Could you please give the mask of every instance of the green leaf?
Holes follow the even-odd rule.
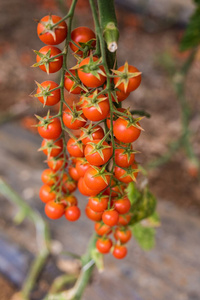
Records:
[[[195,12],[191,17],[187,28],[181,42],[180,46],[180,50],[182,51],[198,46],[200,43],[200,4],[200,0],[196,1],[195,1],[198,5],[198,6]]]
[[[153,227],[159,227],[161,224],[160,217],[157,212],[154,212],[147,220],[150,226]]]
[[[128,198],[130,200],[131,204],[132,205],[138,201],[141,195],[141,194],[137,188],[136,187],[134,183],[135,182],[133,182],[129,183],[129,184],[126,190],[127,190]]]
[[[155,230],[154,228],[146,227],[143,226],[139,223],[135,225],[130,227],[132,231],[132,233],[134,237],[140,246],[143,250],[151,250],[155,245]]]
[[[102,272],[104,269],[104,267],[103,254],[102,254],[95,248],[91,250],[91,256],[95,263],[99,272]]]

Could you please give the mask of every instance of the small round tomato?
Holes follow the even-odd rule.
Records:
[[[115,258],[119,259],[123,259],[127,254],[127,248],[125,246],[121,245],[115,245],[113,251],[113,253],[112,253]]]
[[[96,122],[104,119],[107,117],[110,110],[110,108],[108,98],[106,98],[101,95],[96,98],[99,99],[104,98],[106,99],[98,103],[98,106],[93,105],[91,101],[90,103],[89,97],[90,99],[92,96],[92,95],[87,98],[89,99],[83,101],[82,107],[84,116],[89,120],[94,121]]]
[[[53,201],[49,201],[51,202],[46,203],[45,208],[45,214],[51,219],[57,219],[61,218],[64,214],[65,212],[65,208],[64,204],[55,202]]]
[[[56,172],[54,172],[50,169],[46,169],[42,172],[41,179],[43,183],[48,185],[51,186],[55,184],[58,178],[57,177],[55,173]]]
[[[91,143],[93,144],[87,144],[84,151],[85,157],[90,164],[96,166],[100,166],[104,164],[109,160],[112,155],[112,149],[110,145],[106,142],[105,141],[100,145],[101,140],[95,140]]]
[[[127,214],[123,215],[119,215],[118,225],[125,226],[127,226],[131,220],[131,215],[130,214]]]
[[[119,217],[119,215],[117,211],[113,209],[112,210],[108,210],[103,212],[102,219],[105,224],[112,227],[116,225],[117,225]]]
[[[104,254],[109,253],[112,246],[112,240],[108,238],[99,238],[98,240],[97,238],[96,244],[96,248],[97,248],[99,252]]]
[[[60,101],[60,89],[57,89],[53,91],[50,91],[58,87],[59,85],[53,81],[47,80],[49,81],[45,81],[40,84],[36,84],[38,85],[37,91],[35,95],[35,97],[37,97],[39,101],[45,105],[50,106],[52,106],[56,104]]]
[[[86,172],[84,176],[84,180],[86,185],[92,190],[97,189],[99,190],[99,192],[106,188],[108,186],[110,179],[110,175],[104,174],[99,174],[98,176],[98,170],[94,169],[95,168],[90,167]]]
[[[76,86],[76,82],[74,78],[73,78],[69,72],[66,72],[65,75],[64,82],[64,86],[66,90],[70,93],[75,94],[80,94],[82,90],[83,89],[79,86]],[[70,68],[70,72],[74,75],[75,78],[76,76],[76,71],[71,69]]]
[[[67,143],[67,150],[71,156],[78,157],[83,157],[84,155],[84,146],[81,141],[76,141],[72,138],[70,138]]]
[[[89,169],[90,165],[85,158],[80,158],[76,163],[76,169],[78,173],[79,177],[84,177],[86,171]]]
[[[85,145],[90,142],[93,142],[93,140],[102,139],[104,136],[104,132],[101,126],[98,125],[96,126],[92,129],[90,129],[90,125],[88,125],[84,127],[81,131],[80,137],[84,145]]]
[[[76,168],[72,166],[69,166],[68,170],[69,174],[73,180],[78,181],[80,177],[80,176]]]
[[[104,73],[104,68],[103,66],[99,66],[94,70],[94,68],[93,64],[90,64],[90,57],[88,57],[84,59],[80,63],[78,71],[78,75],[82,83],[88,87],[94,88],[103,85],[106,79],[107,78],[100,73],[98,73],[98,79],[93,73],[94,71],[96,72],[100,71],[101,72],[103,71]],[[92,59],[94,63],[95,62],[99,60],[97,57],[93,57]],[[85,67],[85,72],[84,70]]]
[[[127,229],[120,228],[116,228],[114,234],[114,236],[116,240],[120,240],[120,242],[124,244],[125,243],[126,243],[131,239],[132,235],[131,230],[130,230],[126,228]]]
[[[109,113],[106,120],[107,127],[110,129],[110,113]],[[118,117],[115,113],[113,116],[113,127],[115,123],[115,122],[118,118]],[[117,108],[118,111],[124,113],[126,112],[126,109],[124,108]]]
[[[93,190],[91,189],[86,185],[84,180],[83,177],[81,177],[78,182],[78,188],[81,194],[83,194],[85,196],[96,196],[99,192],[99,190]]]
[[[60,49],[56,47],[47,45],[49,46],[47,46],[42,47],[39,51],[41,56],[42,55],[44,56],[42,57],[41,58],[38,54],[36,57],[36,59],[37,63],[41,62],[41,64],[39,66],[40,69],[45,72],[50,73],[54,73],[60,70],[62,66],[63,62],[63,56],[61,55],[53,59],[53,57],[62,53]],[[51,61],[48,60],[51,58]]]
[[[87,205],[85,209],[86,216],[91,220],[94,221],[101,221],[102,217],[102,212],[96,212],[94,211]]]
[[[96,222],[95,225],[95,230],[97,234],[101,236],[105,235],[109,235],[111,232],[112,231],[110,226],[107,225],[102,222]]]
[[[88,203],[89,207],[96,212],[102,212],[107,209],[108,204],[108,200],[109,200],[108,196],[103,196],[101,197],[90,197]]]
[[[78,204],[77,198],[73,195],[69,194],[71,195],[64,195],[61,200],[61,204],[62,203],[66,206],[77,206]]]
[[[71,40],[80,47],[82,47],[81,43],[86,43],[93,39],[95,40],[93,41],[92,41],[91,45],[93,48],[96,44],[95,38],[96,38],[95,34],[90,28],[81,26],[83,27],[81,27],[75,28],[71,33]],[[70,41],[69,45],[73,52],[75,52],[80,55],[82,54],[82,51],[72,43]]]
[[[44,17],[40,20],[40,21],[37,26],[37,32],[38,36],[42,42],[48,45],[55,45],[59,44],[65,40],[67,36],[67,24],[63,21],[53,28],[51,27],[55,24],[61,20],[62,18],[58,16],[54,15],[49,15]]]
[[[68,207],[65,212],[65,216],[67,220],[72,222],[77,221],[80,217],[81,213],[80,209],[76,206],[70,206],[72,207]]]
[[[38,128],[38,132],[42,138],[43,137],[45,139],[50,139],[54,140],[58,138],[62,132],[61,123],[59,119],[60,118],[54,118],[50,120],[49,120],[45,117],[44,116],[44,120],[39,122],[40,127],[39,125],[37,128]],[[50,119],[53,116],[49,116]]]
[[[77,183],[73,180],[69,178],[68,177],[66,173],[63,174],[62,183],[62,189],[64,193],[71,193],[75,191],[77,187]]]
[[[127,88],[124,82],[123,82],[118,85],[118,81],[122,78],[118,77],[115,77],[114,79],[114,83],[117,88],[121,91],[127,93],[129,93],[137,89],[141,83],[141,74],[137,74],[139,75],[132,77],[128,79],[128,83]],[[128,72],[131,76],[131,73],[138,73],[139,71],[136,67],[129,65],[126,71],[126,67],[124,66],[119,67],[117,71],[122,73],[121,74],[123,77],[123,73],[128,71]],[[125,73],[124,75],[126,75]],[[126,81],[126,78],[125,79]]]
[[[126,168],[133,164],[135,160],[135,156],[132,152],[128,152],[127,149],[116,149],[115,152],[115,158],[114,156],[115,162],[119,167]]]
[[[42,202],[46,203],[50,201],[52,201],[56,199],[56,193],[53,191],[51,191],[51,187],[50,186],[45,184],[46,185],[44,185],[40,188],[39,195],[40,198]]]
[[[120,117],[115,122],[113,127],[113,131],[116,138],[120,141],[124,143],[131,143],[138,139],[140,135],[141,131],[141,130],[133,125],[129,126],[128,120],[124,119]],[[140,126],[139,122],[136,124]]]
[[[63,150],[63,140],[61,139],[55,142],[54,140],[45,140],[45,138],[42,142],[41,147],[40,149],[42,150],[44,154],[50,157],[50,156],[53,157],[57,157]]]
[[[114,207],[119,214],[124,214],[128,213],[131,207],[131,205],[130,200],[126,197],[124,198],[118,199],[114,201]]]
[[[71,107],[72,111],[68,108],[64,110],[63,115],[63,121],[66,127],[74,130],[81,129],[79,128],[84,127],[87,121],[83,113],[80,114],[81,109],[78,106],[75,110],[72,108]]]
[[[136,179],[138,174],[138,171],[136,171],[138,168],[137,164],[133,164],[132,166],[128,167],[126,171],[123,169],[119,167],[115,167],[114,170],[114,174],[116,178],[122,182],[127,183],[129,183],[135,180],[133,179]],[[130,170],[130,174],[129,172]]]
[[[68,164],[67,162],[64,162],[64,157],[62,156],[64,155],[60,156],[57,158],[56,158],[52,156],[48,157],[47,163],[49,167],[52,171],[56,172],[61,169],[64,168],[66,168]]]

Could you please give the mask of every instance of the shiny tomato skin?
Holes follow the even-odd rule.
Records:
[[[129,183],[133,181],[133,180],[127,173],[127,176],[123,177],[126,172],[125,170],[119,167],[115,167],[114,170],[114,174],[117,179],[124,183]],[[130,167],[134,170],[138,168],[137,164],[134,164]],[[136,179],[138,175],[138,172],[135,172],[134,175]]]
[[[90,164],[84,159],[81,159],[76,162],[76,167],[75,165],[78,174],[79,176],[80,177],[84,177],[86,171],[90,168]]]
[[[112,240],[108,238],[101,238],[97,239],[96,243],[96,247],[100,253],[105,254],[109,253],[112,246]]]
[[[107,196],[104,196],[100,197],[90,197],[88,203],[89,207],[96,212],[102,212],[107,209],[108,203],[109,198]]]
[[[131,153],[129,158],[127,153],[124,154],[124,149],[116,149],[115,152],[115,158],[114,156],[115,162],[119,167],[126,168],[130,166],[134,163],[135,159],[135,155],[132,153]]]
[[[44,184],[40,189],[39,194],[39,196],[42,202],[46,203],[50,201],[52,201],[56,199],[56,193],[53,191],[51,191],[51,187],[48,185]]]
[[[141,83],[141,75],[138,75],[138,76],[130,78],[129,81],[127,88],[127,90],[125,90],[125,88],[124,83],[122,83],[116,87],[121,91],[127,93],[129,93],[137,89]],[[128,72],[135,73],[140,71],[136,68],[136,67],[129,65],[128,68]],[[116,85],[120,78],[116,77],[114,79],[114,84]],[[124,66],[122,66],[118,68],[118,71],[124,71]]]
[[[38,36],[42,42],[48,45],[55,45],[59,44],[65,40],[67,36],[67,24],[63,20],[57,27],[56,26],[54,31],[55,37],[49,32],[42,33],[45,31],[45,24],[43,23],[48,23],[50,17],[49,15],[44,17],[40,20],[40,21],[37,26],[37,32]],[[52,23],[52,25],[58,22],[63,18],[60,17],[55,15],[51,15]]]
[[[65,210],[65,208],[64,204],[60,203],[57,203],[53,201],[49,201],[51,202],[46,203],[45,208],[45,214],[51,219],[55,219],[53,220],[61,218],[64,214]]]
[[[45,81],[40,84],[44,89],[49,87],[49,93],[50,91],[51,95],[47,96],[46,102],[43,96],[41,96],[37,97],[40,102],[48,106],[52,106],[56,104],[60,101],[60,89],[57,89],[51,92],[51,90],[59,86],[58,84],[53,81],[47,80],[49,81]],[[40,88],[41,87],[38,87],[36,93],[36,94],[40,94],[42,92]]]
[[[104,211],[102,217],[103,222],[107,225],[111,227],[115,226],[116,225],[117,225],[119,219],[119,215],[117,211],[115,210],[106,210],[108,211]]]
[[[88,119],[88,120],[96,122],[104,119],[107,117],[110,110],[109,102],[107,98],[106,99],[102,101],[98,104],[100,108],[101,112],[94,106],[91,104],[88,108],[87,105],[89,102],[89,100],[85,100],[83,103],[82,107],[84,116]],[[103,98],[100,96],[96,97],[99,98]],[[90,99],[90,96],[89,97]]]
[[[94,211],[87,205],[85,209],[86,216],[91,220],[94,221],[101,221],[102,217],[102,212],[96,212]]]
[[[119,259],[123,259],[127,254],[127,248],[125,246],[121,245],[115,245],[114,248],[113,253],[112,253],[115,258]]]
[[[119,215],[118,225],[123,226],[127,226],[131,220],[131,215],[130,214],[127,214],[123,215]]]
[[[69,174],[73,180],[74,179],[76,181],[78,181],[80,178],[81,177],[78,173],[77,169],[75,167],[71,166],[69,166],[68,170]]]
[[[92,137],[91,139],[88,137],[83,138],[82,141],[84,145],[85,145],[90,142],[93,142],[94,140],[101,139],[104,137],[104,132],[101,126],[98,125],[93,128],[97,130],[92,133]],[[81,138],[84,134],[84,133],[82,130],[80,136]],[[86,125],[85,128],[88,128],[89,126],[90,125]]]
[[[61,139],[55,142],[54,140],[45,140],[45,138],[42,142],[41,147],[47,147],[45,146],[50,145],[51,150],[50,151],[49,156],[52,157],[57,157],[63,150],[63,140]],[[44,149],[42,150],[45,155],[48,155],[48,153],[47,149]],[[56,148],[53,147],[56,146]]]
[[[67,149],[70,155],[74,157],[84,157],[84,148],[83,146],[82,150],[78,143],[76,143],[76,141],[72,138],[70,138],[67,143]]]
[[[120,117],[115,122],[113,127],[113,131],[116,138],[120,141],[124,143],[131,143],[138,139],[140,135],[141,131],[140,129],[132,125],[131,126],[127,128],[128,124],[128,121]],[[139,126],[139,123],[138,124]]]
[[[88,169],[85,174],[84,177],[85,184],[91,189],[93,190],[95,188],[99,190],[99,192],[106,188],[108,186],[110,179],[110,175],[105,175],[106,181],[106,183],[104,180],[102,176],[103,175],[100,175],[95,177],[93,176],[97,175],[98,171],[91,167],[91,168]]]
[[[109,235],[112,231],[111,227],[107,225],[102,222],[96,222],[95,225],[95,230],[97,234],[101,236],[105,235]]]
[[[65,207],[72,206],[77,206],[78,204],[77,198],[73,195],[71,194],[67,195],[64,195],[61,200],[61,203],[65,205]]]
[[[96,196],[99,192],[99,190],[93,190],[91,189],[86,185],[83,177],[81,177],[78,182],[78,188],[81,194],[83,194],[85,196]]]
[[[54,140],[58,138],[61,134],[62,130],[61,126],[61,122],[60,122],[59,118],[55,118],[51,120],[46,129],[45,126],[38,126],[38,132],[42,138],[46,139],[50,139]],[[41,121],[38,123],[41,124]],[[43,118],[46,119],[46,117]]]
[[[104,164],[109,160],[112,155],[112,150],[111,146],[108,148],[104,148],[106,149],[101,150],[103,154],[103,159],[101,156],[99,153],[100,152],[95,151],[95,152],[91,154],[91,150],[92,152],[94,150],[94,146],[90,144],[87,144],[85,148],[84,154],[87,161],[92,165],[96,166],[100,166]],[[95,140],[91,143],[97,144],[101,142],[101,140]],[[109,144],[108,143],[104,141],[102,144],[104,146],[109,146]]]
[[[56,160],[53,156],[49,156],[51,157],[48,157],[47,163],[49,167],[52,171],[57,172],[59,170],[63,168],[66,168],[68,164],[67,162],[64,162],[64,158],[65,157],[61,156],[57,159]]]
[[[76,206],[70,206],[72,207],[68,207],[65,212],[65,216],[67,220],[72,222],[77,221],[80,217],[81,213],[80,209]]]
[[[77,183],[73,180],[67,177],[69,176],[65,173],[63,174],[62,183],[62,189],[64,193],[71,193],[75,191],[77,187]]]
[[[54,172],[50,169],[47,169],[43,170],[43,171],[41,175],[41,179],[43,183],[48,185],[51,186],[55,184],[58,179],[55,173],[56,172]]]
[[[71,33],[71,40],[76,43],[79,47],[81,47],[80,43],[86,43],[92,39],[94,39],[96,38],[95,34],[90,28],[82,26],[82,27],[75,28]],[[75,52],[80,55],[82,54],[82,51],[77,48],[74,44],[70,42],[69,45],[73,52]],[[93,48],[96,44],[96,41],[94,40],[92,43]]]
[[[106,122],[108,129],[110,129],[110,112],[107,117]],[[118,111],[123,113],[127,110],[125,108],[117,108]],[[115,122],[118,118],[114,113],[113,118],[113,125],[114,127]]]
[[[86,57],[88,58],[83,59],[80,64],[79,67],[78,71],[78,75],[82,83],[88,87],[93,88],[101,86],[105,82],[106,78],[106,77],[101,74],[99,74],[100,80],[91,73],[85,73],[81,68],[82,66],[87,65],[88,65],[89,61],[90,61],[90,57]],[[101,66],[98,68],[101,69],[104,73],[104,68],[105,67]],[[93,61],[97,61],[98,59],[97,57],[93,57]]]
[[[126,243],[131,239],[132,235],[131,230],[129,229],[120,229],[119,226],[117,229],[116,227],[114,234],[114,238],[117,240],[121,240],[119,241],[123,244]]]
[[[73,121],[73,117],[69,108],[68,108],[64,110],[63,115],[63,121],[66,127],[70,129],[77,130],[81,128],[82,127],[84,127],[87,121],[84,115],[85,114],[81,114],[81,118],[84,120],[79,120],[77,119]],[[76,107],[77,111],[80,111],[80,108]]]
[[[78,86],[76,87],[72,90],[71,90],[74,84],[74,82],[71,78],[70,80],[71,74],[67,72],[65,74],[64,82],[64,86],[66,90],[70,93],[75,94],[80,94],[82,90],[82,88]],[[76,73],[74,69],[73,71],[71,68],[70,72],[75,76],[73,77],[76,77]]]
[[[120,214],[125,214],[129,212],[131,207],[131,204],[129,199],[125,197],[125,198],[118,199],[114,201],[114,207],[116,211]]]
[[[63,57],[62,55],[58,57],[57,56],[56,61],[52,61],[48,63],[49,67],[48,73],[54,73],[60,70],[62,66],[63,62]],[[59,48],[52,46],[48,46],[50,45],[42,47],[39,51],[42,54],[46,54],[50,49],[50,58],[51,58],[59,54],[61,54],[61,50]],[[39,67],[42,71],[47,72],[46,66],[43,64],[41,65],[39,65]],[[37,55],[36,58],[37,63],[40,62],[41,59],[39,55]]]

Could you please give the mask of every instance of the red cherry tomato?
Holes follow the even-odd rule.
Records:
[[[96,247],[100,253],[106,254],[109,253],[112,246],[112,240],[108,238],[99,238],[96,243]]]
[[[123,169],[119,167],[115,167],[114,170],[114,174],[116,178],[122,182],[127,183],[129,183],[133,181],[133,179],[129,174],[128,176],[128,172],[126,176],[124,176],[126,173],[127,172]],[[135,169],[136,171],[138,167],[137,164],[133,164],[133,165],[128,168],[130,168],[134,171]],[[134,172],[133,174],[136,179],[138,175],[138,172]]]
[[[88,136],[82,139],[81,139],[84,145],[85,145],[90,142],[93,142],[93,140],[102,139],[104,136],[104,132],[101,126],[98,125],[96,126],[91,130],[91,134],[88,134]],[[84,132],[82,129],[81,132],[80,137],[83,137],[84,136]],[[85,125],[85,129],[86,129],[90,126],[88,124],[86,127]]]
[[[45,81],[40,84],[37,89],[36,95],[40,95],[42,96],[37,96],[38,100],[42,103],[48,106],[52,106],[56,104],[60,101],[60,89],[57,89],[51,92],[51,90],[58,87],[59,85],[53,81],[47,80],[49,81]]]
[[[104,196],[100,197],[90,197],[88,203],[89,207],[96,212],[102,212],[107,209],[108,203],[109,198],[107,196]]]
[[[61,124],[59,118],[54,118],[52,119],[51,119],[48,125],[40,126],[36,127],[38,128],[38,132],[42,138],[43,137],[45,139],[53,139],[53,140],[57,139],[60,135],[62,131]],[[43,124],[42,123],[40,120],[39,125]],[[51,116],[48,117],[51,118]],[[46,119],[46,117],[43,118]]]
[[[77,169],[75,167],[71,166],[69,166],[68,170],[69,174],[73,180],[74,179],[76,181],[78,181],[80,177],[80,175],[78,173]]]
[[[127,152],[126,153],[124,149],[116,149],[115,152],[115,158],[114,156],[115,162],[119,167],[126,168],[130,166],[134,163],[135,159],[135,155],[132,153],[130,153],[130,156]]]
[[[76,163],[76,169],[79,176],[80,177],[84,177],[86,171],[90,168],[90,164],[87,162],[85,158],[81,159],[80,157],[80,161],[79,159]]]
[[[64,162],[64,158],[65,157],[61,156],[57,158],[56,158],[52,156],[48,157],[47,163],[49,167],[52,171],[57,172],[59,170],[63,168],[66,168],[68,164],[67,162]]]
[[[102,216],[102,212],[96,212],[94,211],[87,205],[85,209],[86,216],[93,221],[101,221]]]
[[[71,112],[69,108],[68,108],[64,110],[63,115],[63,121],[66,127],[72,129],[76,130],[82,128],[80,127],[84,127],[87,121],[83,113],[80,116],[82,120],[80,120],[74,116],[73,118],[73,113]],[[80,111],[80,109],[81,108],[77,107],[77,111]]]
[[[71,156],[78,157],[83,157],[84,155],[84,146],[85,145],[81,146],[81,143],[76,141],[72,138],[70,138],[67,143],[67,150]]]
[[[129,199],[125,197],[125,198],[118,199],[114,201],[114,207],[119,214],[124,214],[128,213],[131,207],[131,204]]]
[[[140,129],[132,125],[129,128],[128,125],[128,121],[120,117],[115,122],[113,127],[113,131],[116,138],[120,141],[124,143],[131,143],[138,139],[140,135],[141,131]],[[136,124],[140,125],[139,123]]]
[[[57,219],[61,218],[64,214],[65,210],[65,208],[64,204],[55,202],[53,201],[49,201],[51,202],[46,203],[45,208],[45,214],[51,219]]]
[[[93,190],[91,189],[86,185],[83,177],[81,177],[78,182],[78,188],[81,194],[83,194],[85,196],[96,196],[99,192],[99,190]]]
[[[70,73],[66,72],[65,74],[64,85],[65,89],[69,92],[73,94],[80,94],[82,90],[83,89],[79,86],[76,86],[74,89],[75,81],[73,77],[72,77]],[[75,77],[76,77],[76,73],[75,70],[70,69],[70,71],[74,76]]]
[[[119,259],[123,259],[127,254],[127,248],[125,246],[119,245],[115,245],[114,248],[113,253],[112,253],[115,258]]]
[[[108,186],[110,179],[110,175],[100,174],[98,175],[98,171],[95,169],[91,167],[86,172],[84,176],[84,180],[86,184],[89,188],[93,190],[94,188],[99,190],[99,192],[106,188]],[[96,174],[97,176],[95,176]]]
[[[96,222],[95,225],[95,230],[97,234],[101,236],[105,235],[109,235],[111,232],[111,227],[107,225],[102,222]]]
[[[62,66],[63,62],[63,55],[59,56],[53,60],[49,62],[48,61],[46,66],[46,64],[43,64],[39,65],[39,68],[43,71],[49,73],[54,73],[60,70]],[[52,58],[57,55],[61,54],[61,50],[59,48],[52,46],[48,46],[50,45],[42,47],[39,51],[42,54],[46,56],[45,60],[49,58]],[[41,61],[41,57],[38,55],[37,54],[36,59],[37,63]],[[50,55],[48,58],[47,54],[49,50],[50,51]]]
[[[70,206],[72,207],[68,207],[65,212],[65,216],[67,220],[72,222],[77,221],[80,217],[81,213],[80,209],[76,206]]]
[[[115,210],[106,210],[108,211],[104,211],[102,217],[103,222],[107,225],[112,227],[116,225],[117,225],[119,219],[119,215],[117,211]]]
[[[96,38],[95,34],[90,28],[81,26],[83,27],[81,27],[75,28],[71,33],[71,37],[72,41],[78,45],[80,48],[81,46],[80,42],[81,43],[86,43],[90,41],[91,40]],[[80,55],[82,54],[82,51],[72,43],[70,41],[69,45],[73,52],[75,52]],[[94,40],[92,43],[93,48],[96,44],[96,41]]]
[[[40,188],[39,195],[40,198],[42,202],[46,203],[50,201],[52,201],[56,199],[56,193],[53,191],[51,191],[51,187],[50,186],[45,184],[46,185],[44,185]]]
[[[94,153],[90,153],[94,150],[95,150],[95,146],[91,144],[87,144],[84,151],[85,157],[90,164],[96,166],[100,166],[104,164],[109,160],[112,155],[112,149],[107,142],[103,141],[102,146],[106,146],[107,147],[99,150],[102,152],[98,152],[97,149]],[[99,144],[101,141],[102,140],[95,140],[91,143],[95,144]]]
[[[87,100],[84,101],[82,105],[83,113],[88,120],[95,121],[95,122],[98,121],[105,119],[107,117],[110,110],[110,108],[108,98],[106,98],[100,95],[100,96],[97,97],[97,99],[105,98],[106,99],[98,103],[99,109],[96,107],[91,103],[90,102],[89,98],[92,98],[92,96],[89,96]],[[86,105],[90,104],[89,105],[89,106]]]
[[[141,83],[141,75],[138,75],[138,76],[130,78],[128,84],[127,89],[125,89],[124,83],[119,84],[117,87],[120,91],[127,93],[129,93],[137,89]],[[136,73],[140,71],[135,67],[130,65],[128,67],[128,72],[132,73]],[[115,86],[118,82],[120,78],[119,77],[115,77],[114,80],[114,81]],[[118,68],[118,72],[119,71],[123,72],[124,70],[124,66],[122,66]]]
[[[131,215],[130,214],[127,214],[123,215],[119,215],[118,225],[125,226],[127,226],[131,220]]]
[[[54,172],[50,169],[46,169],[42,172],[41,179],[44,184],[46,184],[50,186],[54,185],[58,179],[55,173],[56,172]]]
[[[114,231],[114,236],[116,240],[120,240],[120,242],[124,244],[125,243],[126,243],[131,239],[132,235],[131,230],[130,230],[126,228],[127,229],[116,228],[115,233]]]

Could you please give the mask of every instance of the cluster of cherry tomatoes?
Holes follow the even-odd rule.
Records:
[[[121,103],[141,84],[141,73],[134,67],[127,63],[115,70],[110,70],[110,77],[106,72],[101,58],[95,54],[96,37],[94,32],[86,27],[78,27],[72,31],[69,45],[77,60],[77,64],[72,68],[64,70],[64,76],[59,85],[53,81],[46,81],[38,85],[36,96],[44,105],[51,106],[60,103],[61,108],[56,116],[51,116],[49,112],[44,118],[39,117],[38,131],[43,140],[41,148],[46,155],[49,168],[43,171],[42,176],[43,185],[40,190],[40,198],[45,204],[45,213],[49,218],[58,219],[64,215],[70,221],[77,221],[81,214],[76,197],[71,194],[77,187],[83,195],[89,197],[85,210],[87,217],[95,222],[95,230],[98,236],[96,246],[99,252],[105,254],[111,251],[114,257],[120,259],[126,256],[127,248],[123,245],[131,239],[131,232],[128,226],[132,216],[131,205],[126,192],[127,183],[134,182],[138,174],[138,169],[132,144],[140,135],[142,129],[139,124],[140,118],[134,118],[129,110],[121,107]],[[66,53],[66,46],[63,51],[54,46],[64,41],[67,36],[67,25],[60,17],[52,15],[43,17],[38,24],[37,32],[40,39],[47,45],[36,52],[37,56],[35,66],[39,66],[42,70],[48,73],[53,73],[58,71],[62,68]],[[79,95],[79,102],[69,106],[62,95],[62,88],[71,93]],[[69,133],[70,137],[66,143],[65,131]],[[113,242],[109,236],[112,232],[115,242]],[[111,88],[106,88],[109,80]]]

